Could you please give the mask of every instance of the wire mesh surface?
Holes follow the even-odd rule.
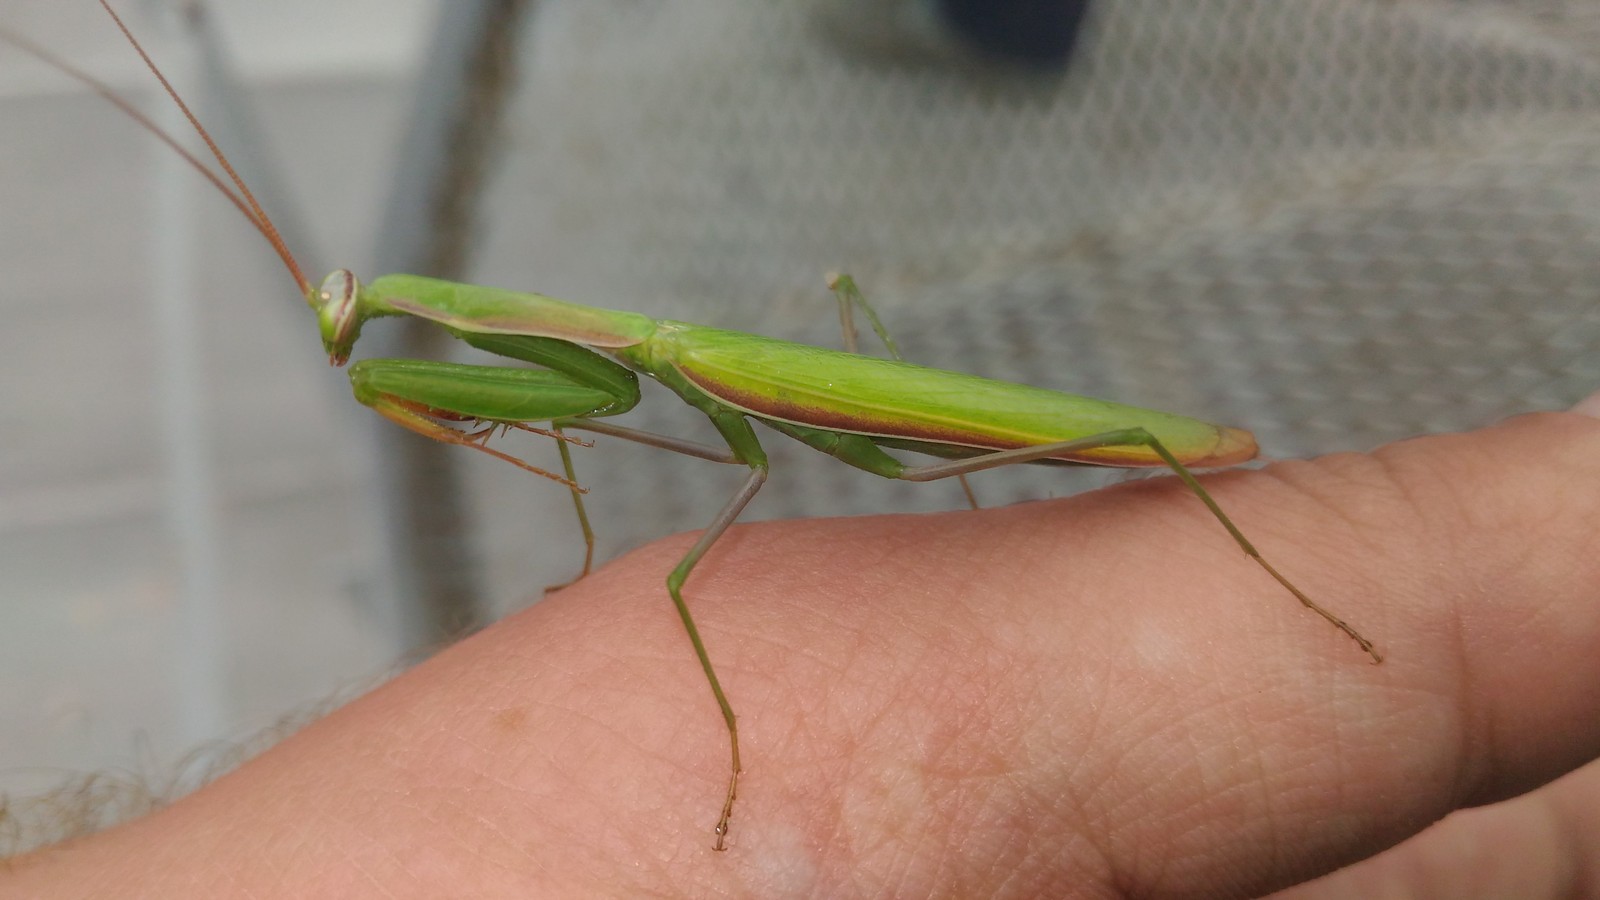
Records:
[[[1268,455],[1296,456],[1367,447],[1417,433],[1471,427],[1519,411],[1568,405],[1600,382],[1596,200],[1600,198],[1600,14],[1579,3],[1125,2],[1096,4],[1065,74],[1021,71],[975,61],[926,28],[915,4],[675,2],[547,2],[529,35],[527,74],[481,263],[479,280],[828,345],[839,340],[822,273],[843,268],[857,275],[914,361],[1182,412],[1255,429]],[[628,447],[582,454],[602,532],[615,547],[705,522],[737,474]],[[804,450],[783,452],[753,516],[818,515],[959,506],[954,487],[885,485]],[[984,473],[976,481],[986,503],[1057,493],[1082,484],[1054,471]],[[642,427],[705,435],[703,424],[668,397],[638,413]]]

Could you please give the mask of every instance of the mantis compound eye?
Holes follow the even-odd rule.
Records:
[[[361,319],[359,305],[361,283],[351,271],[340,269],[328,275],[310,299],[311,305],[317,312],[323,343],[332,365],[341,366],[348,360],[352,347],[359,334]]]

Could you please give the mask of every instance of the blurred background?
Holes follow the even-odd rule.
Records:
[[[1121,2],[550,0],[541,3],[211,0],[201,20],[155,0],[118,5],[159,62],[244,165],[310,270],[429,271],[591,303],[837,347],[839,323],[822,277],[835,269],[856,274],[912,361],[1174,411],[1255,430],[1269,457],[1325,454],[1571,404],[1600,384],[1600,9],[1576,0],[1304,0],[1128,0]],[[263,240],[169,153],[82,86],[8,46],[0,53],[0,589],[0,790],[15,800],[85,771],[127,771],[158,794],[180,787],[196,748],[249,735],[374,684],[404,661],[535,599],[576,572],[583,553],[565,491],[476,453],[434,453],[357,405],[321,353],[312,318]],[[706,525],[741,478],[739,471],[603,438],[576,457],[605,560],[648,539]],[[956,486],[887,484],[772,435],[773,476],[745,519],[959,508]],[[99,8],[88,1],[0,0],[0,22],[106,80],[169,123],[149,78]],[[1119,476],[1043,469],[982,473],[972,481],[986,505],[1071,493]],[[656,390],[626,424],[713,441],[698,413]],[[472,356],[379,322],[357,352]],[[549,441],[513,438],[503,447],[555,467]]]

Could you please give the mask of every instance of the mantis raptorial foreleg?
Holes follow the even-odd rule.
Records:
[[[576,496],[585,491],[569,474],[564,477],[533,465],[519,458],[487,446],[486,441],[496,422],[486,422],[491,427],[482,431],[465,431],[444,425],[442,421],[452,421],[470,424],[481,424],[487,421],[471,415],[451,415],[442,410],[427,407],[396,396],[380,396],[364,402],[367,406],[393,423],[428,438],[473,449],[517,466],[523,470],[567,486]],[[565,441],[559,438],[558,443],[565,447]]]

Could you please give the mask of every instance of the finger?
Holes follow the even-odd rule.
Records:
[[[1533,792],[1492,806],[1456,812],[1415,837],[1386,852],[1311,883],[1274,895],[1274,900],[1339,900],[1354,897],[1572,897],[1588,895],[1584,887],[1600,880],[1600,762],[1595,762]]]
[[[1595,757],[1600,741],[1600,574],[1592,548],[1600,536],[1599,425],[1573,415],[1529,416],[1483,432],[1406,441],[1371,456],[1346,455],[1212,480],[1218,499],[1286,572],[1377,640],[1389,658],[1383,666],[1364,666],[1327,626],[1249,584],[1248,567],[1225,556],[1197,557],[1194,545],[1145,523],[1144,496],[1160,486],[1108,492],[1073,508],[1096,523],[1070,556],[1101,560],[1086,579],[1069,563],[1022,555],[1052,583],[1068,585],[1066,613],[1053,619],[1048,604],[1011,616],[1039,645],[1011,644],[1008,659],[1032,659],[1047,676],[1039,695],[1059,699],[1028,710],[1027,718],[1052,725],[1033,741],[1058,747],[1072,760],[1062,781],[1028,789],[1065,802],[1026,809],[1036,821],[1072,820],[1093,849],[1081,875],[1155,894],[1205,886],[1244,892],[1264,890],[1369,855],[1457,809],[1520,793]],[[1071,604],[1082,597],[1100,597],[1097,610]],[[1012,582],[989,582],[1004,597]],[[1051,673],[1050,646],[1062,661]]]

